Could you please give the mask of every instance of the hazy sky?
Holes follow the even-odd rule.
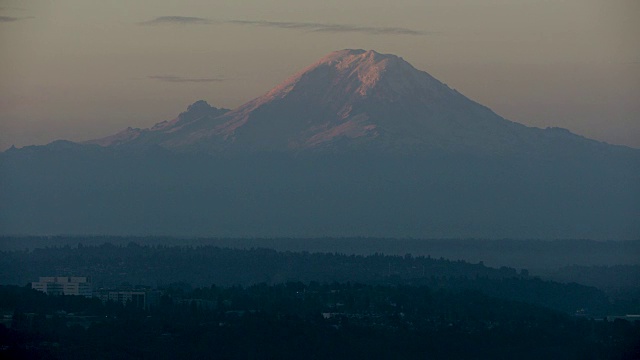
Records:
[[[295,72],[332,51],[345,48],[361,48],[396,54],[506,118],[536,127],[560,126],[582,135],[617,144],[640,146],[640,0],[325,0],[269,0],[97,1],[83,0],[0,1],[0,148],[46,143],[58,139],[83,140],[108,135],[129,126],[142,128],[173,117],[200,98],[215,106],[233,108],[265,92]]]

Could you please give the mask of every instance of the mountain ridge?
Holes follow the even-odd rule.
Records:
[[[435,148],[456,151],[475,151],[497,153],[503,151],[517,151],[519,144],[534,147],[540,136],[544,142],[560,135],[547,136],[547,130],[533,128],[502,118],[486,107],[473,101],[397,56],[372,51],[346,49],[331,53],[293,75],[264,94],[232,110],[219,109],[200,103],[203,112],[199,118],[191,117],[189,122],[179,121],[182,115],[192,113],[189,109],[175,120],[159,123],[148,129],[126,129],[118,134],[86,142],[106,146],[132,145],[140,146],[153,144],[176,151],[197,151],[213,153],[224,151],[302,151],[307,150],[399,152],[408,153],[428,151]],[[565,141],[582,141],[583,137],[567,132]]]
[[[604,143],[575,134],[566,129],[529,127],[501,117],[485,106],[470,99],[395,55],[360,49],[344,49],[329,54],[294,74],[262,95],[233,109],[216,108],[201,100],[195,102],[173,120],[163,121],[144,129],[130,127],[109,136],[80,142],[84,144],[135,149],[159,147],[178,152],[201,152],[215,154],[234,152],[295,152],[306,151],[399,153],[414,154],[442,150],[452,152],[473,152],[490,154],[519,153],[543,153],[549,145],[556,146],[562,142],[585,146],[606,147]]]

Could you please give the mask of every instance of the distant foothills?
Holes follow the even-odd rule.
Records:
[[[640,238],[640,150],[598,142],[558,128],[534,129],[505,119],[396,56],[363,50],[343,50],[331,53],[258,98],[232,110],[215,108],[199,100],[176,118],[145,129],[127,129],[115,135],[79,143],[57,141],[47,145],[12,148],[0,154],[0,235],[86,234],[251,237],[333,237],[356,236],[434,238],[577,238],[622,240]]]

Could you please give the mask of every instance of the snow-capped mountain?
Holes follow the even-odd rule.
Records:
[[[174,119],[146,129],[127,129],[114,135],[80,144],[62,141],[0,152],[0,234],[93,234],[203,236],[323,236],[541,238],[637,239],[640,235],[640,150],[593,141],[559,128],[538,129],[508,121],[397,57],[363,50],[341,50],[328,55],[259,97],[233,110],[219,109],[199,100]]]
[[[203,101],[196,102],[184,113],[174,120],[160,123],[149,129],[127,129],[115,135],[88,142],[108,146],[129,146],[155,145],[178,151],[296,151],[312,149],[347,150],[369,150],[395,152],[414,152],[432,149],[465,150],[480,152],[499,152],[519,150],[524,146],[535,146],[562,135],[574,141],[579,139],[567,131],[562,132],[529,128],[502,118],[487,108],[471,100],[424,72],[416,69],[400,57],[363,50],[342,50],[331,53],[288,79],[265,94],[231,111],[211,107]]]

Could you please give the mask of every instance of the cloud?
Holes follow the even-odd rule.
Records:
[[[20,17],[4,16],[0,16],[0,23],[9,22],[14,22],[27,19],[31,19],[35,17]]]
[[[208,19],[196,17],[172,16],[162,16],[151,20],[140,23],[142,25],[153,25],[176,24],[184,25],[193,24],[211,24],[214,22]]]
[[[179,76],[167,75],[153,75],[146,78],[165,82],[178,83],[200,83],[217,82],[221,82],[227,80],[223,78],[187,78]]]
[[[231,20],[226,22],[241,25],[246,25],[287,29],[294,29],[305,30],[315,32],[331,32],[342,33],[349,32],[364,33],[372,35],[425,35],[429,34],[428,32],[400,27],[378,27],[362,26],[343,24],[319,23],[295,22],[254,21],[250,20]]]
[[[254,20],[222,20],[218,21],[204,18],[196,17],[170,16],[162,16],[151,20],[139,23],[143,25],[155,25],[178,24],[184,25],[191,24],[218,24],[222,23],[233,24],[243,26],[254,26],[306,31],[315,32],[354,33],[362,33],[372,35],[412,35],[416,36],[432,34],[434,33],[402,27],[385,27],[363,26],[344,24],[321,23],[305,22],[285,22]]]

